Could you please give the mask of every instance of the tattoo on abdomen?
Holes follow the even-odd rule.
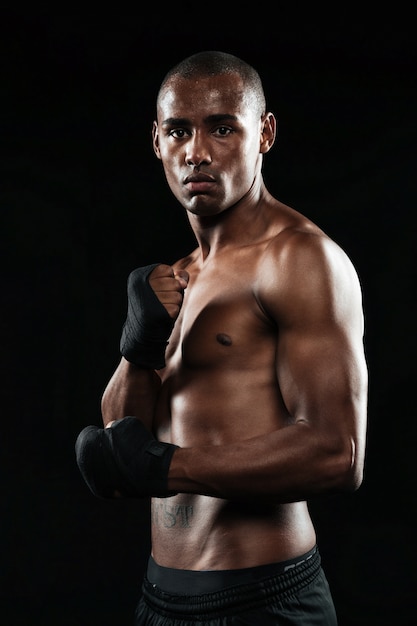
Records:
[[[176,527],[185,528],[191,527],[191,520],[193,513],[193,507],[191,506],[170,504],[163,502],[159,502],[157,503],[153,503],[151,518],[152,524],[159,527],[170,528]]]

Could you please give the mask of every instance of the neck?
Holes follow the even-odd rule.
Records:
[[[193,214],[188,214],[189,221],[198,243],[203,259],[216,253],[219,249],[229,246],[244,245],[253,241],[264,233],[268,225],[265,213],[272,199],[263,182],[262,181],[256,191],[252,187],[249,192],[236,203],[218,214],[211,216],[200,216]]]

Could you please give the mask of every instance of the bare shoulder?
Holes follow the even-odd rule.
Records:
[[[327,267],[328,271],[345,269],[356,274],[353,264],[345,250],[318,227],[307,219],[306,221],[285,228],[272,238],[263,259],[266,263],[283,264],[289,269],[288,263],[292,269],[291,274],[298,272],[312,272],[316,269],[323,272]]]
[[[272,237],[260,261],[258,275],[259,297],[265,308],[273,312],[274,317],[282,315],[284,319],[296,319],[300,314],[327,317],[345,319],[353,315],[362,318],[362,293],[358,274],[351,259],[343,248],[312,222],[300,217]]]

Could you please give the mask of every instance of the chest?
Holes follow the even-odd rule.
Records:
[[[167,352],[167,361],[174,365],[180,362],[182,367],[202,367],[206,366],[229,367],[235,362],[243,365],[245,359],[254,354],[261,343],[269,338],[274,331],[272,322],[264,312],[257,297],[256,282],[256,268],[254,262],[246,264],[228,264],[224,266],[217,264],[211,268],[190,272],[190,281],[184,295],[183,305],[172,334]]]

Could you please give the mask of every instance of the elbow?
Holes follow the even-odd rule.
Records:
[[[355,466],[346,471],[343,476],[341,482],[341,490],[349,492],[353,492],[357,491],[360,487],[362,483],[363,479],[363,469]]]
[[[358,453],[358,446],[354,439],[350,438],[342,447],[335,456],[332,465],[332,481],[336,489],[340,491],[353,492],[357,491],[363,482],[363,455]]]

